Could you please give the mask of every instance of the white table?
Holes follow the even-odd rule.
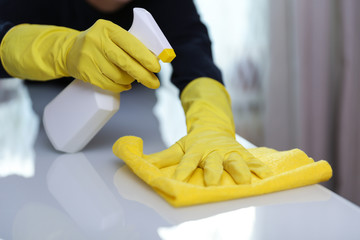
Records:
[[[168,204],[130,171],[124,163],[113,155],[111,149],[113,143],[118,137],[130,134],[142,137],[144,141],[144,152],[149,153],[164,149],[157,127],[157,122],[151,113],[155,98],[152,91],[140,87],[122,95],[120,110],[82,152],[77,154],[62,154],[54,150],[41,127],[35,144],[36,157],[34,161],[35,173],[33,177],[27,178],[15,175],[0,178],[0,239],[149,239],[348,239],[360,239],[360,208],[320,185],[316,185],[260,196],[176,209]],[[59,92],[60,88],[43,84],[29,86],[36,113],[40,115],[47,102]]]

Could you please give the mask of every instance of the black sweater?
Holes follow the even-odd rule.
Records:
[[[129,29],[132,23],[134,7],[142,7],[148,10],[153,16],[174,49],[177,56],[172,62],[173,70],[171,81],[178,87],[180,91],[192,80],[199,77],[209,77],[222,82],[221,74],[219,70],[215,65],[212,58],[211,48],[211,44],[206,27],[202,23],[192,0],[134,0],[116,12],[110,13],[102,13],[90,5],[84,0],[0,0],[0,41],[12,26],[22,23],[42,24],[62,26],[76,29],[82,31],[90,27],[99,19],[104,19],[112,21],[125,29]],[[9,77],[1,64],[0,69],[0,78]]]

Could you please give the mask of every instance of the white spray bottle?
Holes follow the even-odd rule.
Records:
[[[54,148],[60,151],[70,153],[81,151],[98,132],[118,110],[120,105],[120,94],[105,90],[77,79],[71,83],[45,107],[43,117],[44,128],[48,137]],[[163,62],[170,62],[174,59],[175,55],[174,51],[150,13],[144,9],[140,8],[133,8],[134,16],[132,26],[128,31],[136,37]]]

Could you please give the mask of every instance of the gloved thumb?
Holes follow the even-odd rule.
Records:
[[[175,143],[167,149],[164,150],[159,152],[144,156],[145,159],[160,169],[161,168],[172,166],[178,164],[182,158],[184,154],[184,152],[179,143]]]

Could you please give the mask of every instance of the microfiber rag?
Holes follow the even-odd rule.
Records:
[[[131,136],[127,136],[119,139],[114,145],[114,153],[125,162],[134,173],[149,185],[170,204],[177,207],[214,202],[259,195],[284,190],[305,186],[329,180],[332,175],[332,169],[328,162],[321,160],[316,162],[302,151],[298,149],[294,149],[286,151],[278,151],[264,147],[254,148],[249,150],[254,156],[261,160],[271,168],[273,175],[262,180],[252,173],[251,184],[236,184],[230,175],[224,170],[219,186],[207,186],[204,184],[203,171],[201,168],[197,168],[187,182],[178,181],[172,178],[177,164],[163,168],[159,168],[151,163],[151,155],[147,155],[143,154],[143,142],[141,138]]]

